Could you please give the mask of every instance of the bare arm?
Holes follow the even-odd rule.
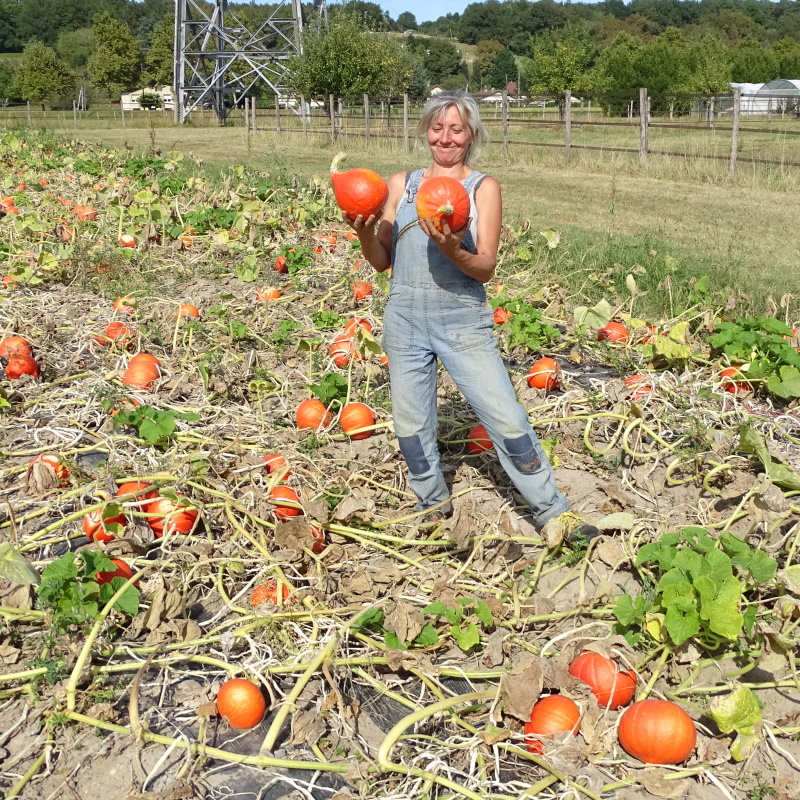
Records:
[[[493,277],[496,264],[502,221],[502,201],[500,185],[493,177],[486,177],[476,192],[475,201],[478,214],[477,237],[477,253],[471,253],[461,247],[461,242],[468,229],[470,220],[461,231],[451,232],[446,222],[443,222],[443,232],[439,232],[430,220],[420,220],[420,226],[446,256],[466,275],[483,283],[487,283]]]
[[[380,219],[376,216],[371,216],[365,221],[360,214],[355,220],[345,219],[358,235],[364,258],[380,273],[391,267],[392,230],[395,219],[397,206],[403,193],[405,185],[405,173],[401,172],[391,176],[388,182],[389,194]]]

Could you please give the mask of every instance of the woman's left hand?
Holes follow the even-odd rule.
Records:
[[[471,223],[471,218],[469,218],[463,228],[454,232],[450,230],[446,220],[442,220],[442,231],[440,232],[431,219],[419,219],[419,224],[422,229],[434,242],[443,254],[452,259],[452,255],[460,250],[462,241]]]

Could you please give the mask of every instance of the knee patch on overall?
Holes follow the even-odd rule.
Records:
[[[407,464],[409,471],[413,474],[423,474],[429,471],[430,465],[423,450],[421,440],[418,435],[404,437],[398,437],[398,441],[401,452]]]
[[[541,459],[529,434],[525,434],[514,439],[504,439],[504,445],[508,453],[510,459],[518,471],[525,475],[529,475],[534,474],[541,469]]]

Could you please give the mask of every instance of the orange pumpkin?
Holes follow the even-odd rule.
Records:
[[[73,209],[73,210],[81,221],[87,221],[96,220],[98,216],[98,212],[94,208],[81,206]]]
[[[467,449],[472,455],[477,455],[483,452],[494,450],[494,446],[486,430],[485,426],[481,424],[476,424],[470,431],[467,438]]]
[[[277,580],[273,578],[264,583],[255,587],[251,597],[251,605],[254,607],[266,603],[271,603],[278,606],[278,587]],[[286,604],[290,597],[291,589],[285,584],[281,584],[282,603]]]
[[[130,345],[134,336],[134,332],[127,326],[121,322],[117,321],[112,321],[107,326],[105,332],[107,339],[118,344],[122,347],[126,347]]]
[[[277,288],[265,286],[256,291],[256,300],[259,302],[265,302],[269,300],[277,299],[281,297],[281,293]]]
[[[632,390],[627,394],[626,399],[632,402],[636,402],[646,398],[653,392],[653,388],[651,384],[647,383],[648,376],[639,374],[627,377],[624,382],[626,387],[628,387]]]
[[[635,670],[621,671],[613,660],[595,652],[584,651],[570,664],[569,673],[590,687],[600,707],[615,710],[629,703],[633,696],[636,686],[636,674]]]
[[[273,504],[273,511],[276,517],[282,521],[286,521],[294,517],[303,515],[304,513],[300,503],[299,497],[295,489],[287,485],[282,484],[274,487],[268,494],[268,498]]]
[[[28,464],[27,471],[29,472],[38,464],[44,465],[47,470],[52,472],[54,476],[58,481],[59,486],[63,488],[69,485],[70,472],[66,465],[62,464],[56,454],[46,453],[34,457]]]
[[[119,239],[119,244],[126,248],[135,248],[138,243],[137,239],[134,235],[130,234],[123,234]]]
[[[366,220],[373,215],[378,215],[388,199],[388,187],[385,181],[374,171],[364,168],[359,168],[348,170],[342,173],[338,172],[339,165],[345,157],[345,153],[339,153],[334,159],[331,165],[331,180],[336,201],[338,205],[347,217],[354,220],[360,215]]]
[[[333,415],[320,400],[314,398],[310,398],[301,402],[298,407],[296,413],[296,418],[298,429],[303,430],[316,429],[320,427],[326,427],[332,421]]]
[[[197,509],[189,507],[182,501],[187,499],[179,496],[176,502],[164,496],[148,504],[145,508],[148,523],[157,538],[177,534],[188,534],[194,526],[199,514]]]
[[[96,581],[98,585],[101,585],[112,582],[114,578],[120,577],[126,580],[132,577],[134,573],[130,566],[124,561],[120,559],[111,559],[113,564],[118,568],[114,571],[100,572],[96,572]],[[139,581],[135,581],[133,585],[139,587]]]
[[[696,745],[697,735],[694,724],[688,714],[679,706],[672,702],[654,698],[650,698],[635,703],[625,710],[619,721],[618,734],[620,743],[628,754],[646,763],[657,764],[679,764],[687,759]]]
[[[597,334],[598,341],[607,341],[621,343],[627,343],[629,335],[628,329],[624,324],[614,321],[610,321],[607,325],[599,330]]]
[[[284,456],[278,453],[263,455],[262,459],[265,463],[265,467],[268,473],[270,474],[281,471],[288,468],[288,463]],[[283,480],[287,480],[293,474],[287,469],[286,473],[283,476]]]
[[[538,701],[533,707],[530,719],[524,726],[525,736],[534,735],[544,736],[571,731],[576,736],[580,727],[580,710],[576,703],[566,696],[560,695],[549,695]],[[527,749],[532,753],[539,754],[543,752],[543,743],[536,739],[531,739],[526,742]]]
[[[416,201],[416,208],[419,219],[431,219],[438,231],[443,231],[443,222],[447,223],[451,231],[459,231],[466,225],[470,215],[470,202],[468,194],[461,183],[453,178],[444,176],[427,179],[418,189]]]
[[[124,373],[122,379],[123,384],[137,388],[149,390],[154,382],[160,377],[160,364],[156,358],[146,353],[142,353],[136,355],[131,358],[127,368]]]
[[[372,325],[368,320],[361,318],[352,318],[347,321],[344,329],[345,333],[350,336],[355,336],[359,328],[362,328],[370,334],[372,331]]]
[[[115,494],[117,498],[130,494],[137,493],[136,499],[129,501],[131,504],[138,503],[144,500],[154,499],[158,497],[158,492],[150,487],[153,486],[147,482],[137,481],[126,481],[119,486]]]
[[[199,319],[200,313],[196,306],[188,303],[185,303],[180,305],[176,315],[178,317],[191,317]]]
[[[260,689],[248,680],[238,678],[230,680],[223,684],[218,693],[216,701],[218,713],[228,721],[229,725],[233,728],[242,730],[252,728],[260,723],[266,712],[266,702]]]
[[[21,337],[17,336],[10,336],[0,340],[0,357],[8,358],[13,355],[17,355],[32,356],[32,349],[28,341]]]
[[[135,311],[134,300],[130,297],[125,296],[117,299],[112,305],[112,309],[120,313],[130,313]]]
[[[343,431],[353,440],[359,440],[368,438],[375,432],[371,430],[358,430],[362,428],[367,428],[375,424],[375,414],[367,405],[357,402],[351,402],[344,406],[340,414],[340,421]]]
[[[356,353],[353,343],[350,337],[346,335],[338,335],[331,343],[329,347],[329,354],[336,366],[342,368],[347,366]]]
[[[97,509],[86,513],[83,519],[82,526],[85,535],[92,541],[104,542],[113,541],[116,537],[107,530],[106,526],[110,524],[117,524],[123,527],[127,524],[127,519],[124,514],[120,514],[110,517],[104,516],[102,509]]]
[[[734,367],[730,367],[720,371],[721,386],[727,393],[736,394],[749,390],[750,386],[746,381],[736,381],[731,379],[734,377],[743,377],[738,368]]]
[[[372,292],[372,285],[364,281],[356,281],[353,285],[353,291],[354,299],[357,301],[365,299],[371,296]]]
[[[23,375],[30,375],[38,379],[40,373],[38,364],[32,356],[15,354],[9,357],[5,370],[6,379],[13,380],[19,379]]]
[[[530,387],[539,389],[550,390],[558,388],[559,384],[559,373],[561,369],[557,362],[551,358],[546,357],[537,360],[532,366],[527,377],[527,382]]]

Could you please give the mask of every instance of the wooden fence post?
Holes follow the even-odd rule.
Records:
[[[742,91],[740,86],[734,89],[731,147],[729,170],[731,174],[735,174],[738,151],[739,127],[740,119],[741,95]]]
[[[708,119],[707,123],[709,129],[713,130],[715,125],[714,121],[715,107],[715,98],[716,97],[712,96],[709,101],[708,112]]]
[[[330,119],[331,129],[331,138],[335,143],[336,137],[335,107],[334,95],[330,93],[329,98]]]
[[[339,96],[337,105],[338,107],[338,111],[336,117],[338,135],[344,135],[345,128],[344,121],[344,106],[343,99]]]
[[[73,101],[73,108],[74,126],[77,130],[78,127],[77,108],[77,101]]]
[[[584,129],[583,127],[584,115],[584,101],[582,97],[580,100],[579,114],[580,120],[579,131],[582,133]]]
[[[363,96],[364,113],[365,135],[365,145],[369,146],[370,140],[370,117],[369,98],[368,94],[364,93]]]
[[[306,109],[306,103],[304,95],[300,94],[301,117],[302,131],[305,138],[308,134],[307,130]]]
[[[640,88],[639,95],[640,127],[640,144],[639,157],[640,165],[644,165],[647,161],[648,147],[649,109],[648,94],[646,88]]]
[[[275,94],[275,103],[276,125],[276,132],[280,133],[281,131],[280,107],[279,96]]]
[[[403,126],[404,146],[406,151],[409,151],[409,97],[407,93],[404,93],[403,98],[404,107],[403,112]]]
[[[567,89],[564,96],[565,98],[565,150],[564,157],[565,163],[569,163],[571,156],[571,142],[572,94],[571,90]]]
[[[252,101],[251,109],[252,129],[254,134],[258,132],[257,113],[257,98],[253,97],[251,103]]]
[[[125,124],[125,119],[124,108],[121,100],[120,103],[120,107],[121,113],[122,125],[123,129],[126,125]]]
[[[31,105],[29,99],[27,102],[26,100],[27,108],[27,112],[28,128],[32,127]]]
[[[245,127],[248,138],[250,134],[250,121],[249,117],[250,99],[249,97],[244,97],[244,108],[243,115],[244,127]]]
[[[506,156],[508,155],[509,135],[509,108],[508,93],[507,89],[502,89],[502,132],[503,146]]]

